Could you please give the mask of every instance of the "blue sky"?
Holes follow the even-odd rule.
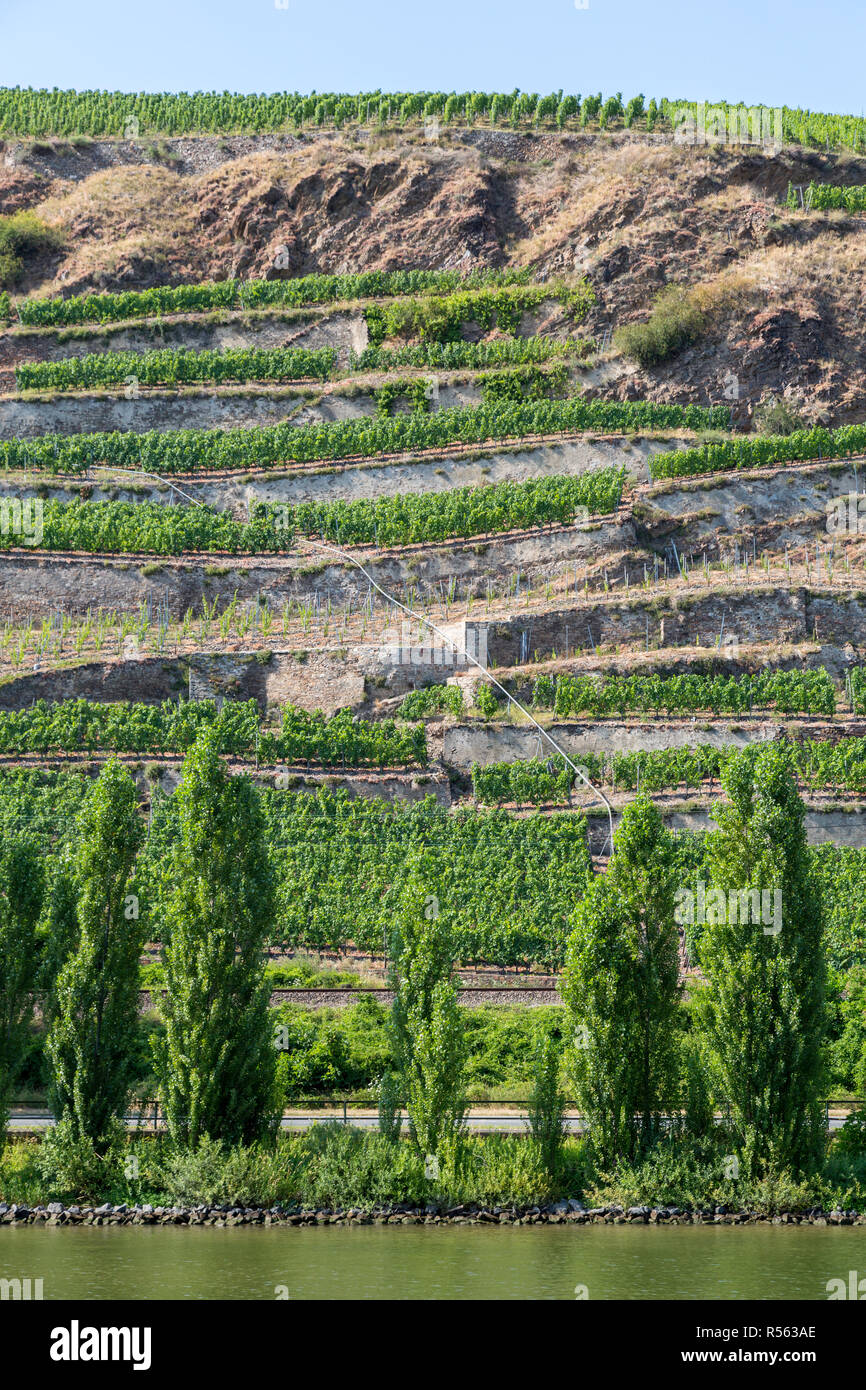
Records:
[[[0,86],[99,87],[125,91],[208,90],[258,91],[468,89],[622,93],[795,105],[860,115],[865,109],[866,0],[720,0],[715,5],[686,0],[589,0],[585,10],[569,0],[437,0],[434,5],[383,0],[235,0],[0,0]]]

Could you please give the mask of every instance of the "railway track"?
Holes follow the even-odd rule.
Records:
[[[326,988],[299,988],[275,988],[270,995],[271,1008],[289,1003],[312,1009],[329,1007],[346,1008],[358,1003],[362,998],[372,998],[384,1006],[390,1006],[394,996],[393,991],[384,987]],[[559,990],[554,987],[514,986],[462,986],[459,990],[459,1002],[463,1007],[472,1008],[511,1005],[518,1005],[529,1008],[561,1005],[563,1001]],[[145,1009],[165,993],[165,989],[139,990],[140,1003]]]

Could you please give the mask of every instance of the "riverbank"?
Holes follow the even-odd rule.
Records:
[[[547,1164],[541,1146],[529,1135],[461,1134],[442,1141],[438,1155],[421,1153],[409,1139],[392,1138],[331,1120],[302,1133],[280,1133],[268,1142],[231,1148],[205,1138],[193,1150],[174,1145],[168,1135],[122,1138],[101,1158],[58,1143],[54,1136],[8,1143],[0,1156],[0,1226],[335,1224],[405,1221],[409,1223],[732,1224],[767,1222],[866,1225],[866,1156],[860,1149],[861,1137],[844,1130],[832,1137],[827,1155],[817,1172],[796,1176],[780,1168],[740,1175],[729,1135],[718,1127],[702,1142],[672,1131],[632,1165],[623,1158],[607,1169],[586,1139],[564,1136]],[[857,1152],[845,1152],[855,1140]]]

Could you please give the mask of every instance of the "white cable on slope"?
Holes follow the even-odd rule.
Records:
[[[613,816],[611,804],[602,791],[593,784],[582,769],[575,764],[550,734],[538,722],[534,717],[492,674],[486,667],[427,618],[408,607],[386,591],[372,576],[355,556],[337,546],[305,537],[306,543],[316,548],[330,551],[355,566],[375,589],[389,602],[412,618],[426,626],[480,671],[533,725],[541,736],[545,738],[554,750],[605,806],[609,820],[609,832],[608,843],[613,851]],[[117,469],[112,471],[136,473],[153,478],[173,488],[195,505],[204,505],[184,492],[172,482],[144,469],[132,470]]]
[[[193,505],[203,507],[204,503],[185,492],[172,481],[142,468],[136,469],[126,469],[112,466],[109,471],[113,474],[118,473],[128,474],[132,477],[141,476],[151,478],[170,488]]]
[[[427,627],[475,666],[534,726],[540,735],[545,738],[554,750],[605,806],[609,819],[609,844],[613,851],[613,817],[612,806],[602,791],[593,784],[582,769],[575,764],[550,734],[534,717],[502,684],[485,666],[426,617],[416,612],[388,593],[353,555],[337,546],[305,537],[306,543],[316,548],[330,551],[353,564],[384,598],[409,616]]]

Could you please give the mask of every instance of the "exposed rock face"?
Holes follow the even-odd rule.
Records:
[[[813,378],[820,374],[816,359],[823,348],[823,329],[820,314],[815,306],[807,303],[798,309],[769,308],[755,314],[747,325],[746,336],[742,345],[742,365],[756,375],[769,378],[784,372],[796,371]]]
[[[430,143],[420,133],[324,132],[316,138],[285,135],[167,140],[161,156],[133,141],[95,142],[83,148],[11,145],[0,150],[0,214],[29,207],[65,233],[65,248],[29,266],[22,292],[64,294],[223,278],[278,278],[369,269],[529,266],[541,280],[586,273],[597,300],[582,330],[594,336],[646,317],[659,290],[672,282],[700,292],[706,327],[699,342],[651,370],[631,370],[605,386],[606,394],[662,400],[717,402],[726,371],[740,379],[737,419],[744,424],[765,395],[788,395],[807,419],[841,424],[864,418],[866,327],[859,310],[859,289],[866,267],[862,222],[843,213],[816,216],[784,206],[788,183],[866,183],[866,159],[790,150],[774,156],[743,147],[693,148],[672,145],[661,136],[474,130],[451,131]],[[539,323],[536,332],[558,332],[563,324]]]

